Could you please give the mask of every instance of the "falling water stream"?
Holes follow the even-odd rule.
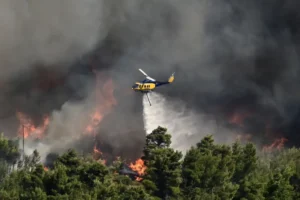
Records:
[[[172,135],[172,143],[171,147],[184,152],[193,145],[200,141],[205,135],[212,134],[218,139],[218,135],[220,130],[216,124],[215,120],[209,120],[208,117],[199,113],[196,113],[192,110],[187,109],[184,103],[176,99],[172,100],[168,100],[161,94],[153,92],[148,94],[152,104],[151,107],[145,94],[143,100],[143,108],[144,106],[143,115],[145,127],[145,130],[147,134],[151,133],[154,129],[160,126],[167,128],[169,133]],[[227,137],[230,138],[230,133]]]

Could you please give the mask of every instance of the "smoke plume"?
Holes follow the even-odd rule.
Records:
[[[0,60],[1,64],[0,83],[0,100],[1,104],[0,121],[1,130],[7,135],[16,136],[20,123],[16,116],[17,112],[25,113],[32,121],[32,127],[39,127],[43,122],[43,116],[47,115],[51,119],[45,140],[48,144],[39,144],[39,150],[42,154],[53,149],[57,152],[68,148],[73,141],[77,139],[83,123],[87,121],[88,112],[95,103],[92,99],[94,88],[95,77],[91,70],[91,64],[83,61],[77,62],[83,57],[93,51],[107,35],[109,28],[113,23],[114,17],[110,17],[113,6],[109,1],[101,0],[73,1],[38,1],[34,0],[20,1],[14,1],[2,0],[0,4],[1,15],[0,28]],[[26,143],[28,149],[34,148],[32,143]]]
[[[16,73],[31,68],[36,64],[40,64],[53,67],[57,65],[59,69],[64,66],[68,66],[67,64],[74,61],[74,59],[80,56],[93,48],[100,40],[106,36],[109,23],[107,16],[107,7],[104,1],[92,0],[84,1],[72,1],[68,0],[62,1],[38,1],[34,0],[22,1],[15,1],[1,0],[1,21],[0,25],[1,30],[0,41],[1,45],[0,49],[1,71],[1,79],[10,77]]]
[[[60,151],[79,139],[80,131],[86,122],[88,113],[104,101],[95,102],[94,93],[103,87],[96,84],[96,74],[103,73],[103,86],[107,77],[114,81],[114,95],[117,102],[104,117],[97,132],[97,147],[114,155],[118,154],[137,155],[142,148],[144,140],[142,95],[133,93],[130,88],[134,81],[145,78],[136,70],[140,67],[156,80],[167,79],[172,72],[176,72],[175,83],[156,90],[165,97],[159,101],[168,101],[167,109],[179,110],[182,105],[192,112],[184,112],[176,119],[178,124],[185,123],[181,116],[193,119],[195,122],[188,131],[195,142],[203,137],[203,131],[211,130],[224,142],[230,130],[251,135],[256,142],[270,143],[274,137],[286,137],[289,145],[299,145],[297,133],[300,127],[298,121],[300,98],[297,92],[300,82],[298,77],[299,73],[299,4],[291,1],[273,0],[262,1],[228,0],[190,0],[186,1],[172,0],[139,0],[107,1],[103,0],[71,1],[13,1],[1,0],[0,5],[0,26],[1,30],[0,37],[1,86],[0,99],[2,107],[0,114],[1,129],[6,133],[12,135],[16,133],[19,124],[15,116],[16,111],[28,114],[37,125],[42,123],[43,115],[48,114],[50,118],[47,141],[50,151]],[[88,141],[82,140],[78,148],[92,147]],[[161,120],[166,121],[168,115],[154,113],[147,107],[149,115],[167,116]],[[173,135],[180,135],[181,128]],[[214,123],[206,123],[208,119]],[[170,129],[175,132],[177,128]]]
[[[190,108],[197,112],[214,118],[220,126],[237,129],[237,131],[252,135],[254,141],[262,143],[270,143],[276,137],[287,137],[289,145],[298,145],[297,141],[299,98],[297,91],[299,84],[299,63],[298,59],[299,49],[299,16],[297,9],[300,5],[291,1],[268,1],[268,4],[257,1],[196,1],[191,0],[187,2],[177,1],[154,1],[140,2],[129,14],[128,21],[117,38],[127,45],[127,49],[120,59],[120,68],[126,66],[133,71],[134,75],[139,75],[131,69],[143,68],[149,74],[158,79],[166,78],[173,70],[177,72],[174,85],[158,90],[163,94],[167,95],[167,99],[171,103],[173,98],[179,98]],[[233,117],[240,118],[239,122],[232,122]],[[196,131],[194,135],[199,135],[199,141],[202,135]],[[223,135],[222,131],[217,135]],[[231,126],[236,123],[236,127]]]

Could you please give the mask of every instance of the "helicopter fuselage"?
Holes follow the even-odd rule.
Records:
[[[154,83],[146,83],[136,82],[134,86],[131,88],[135,91],[139,91],[144,93],[145,91],[145,93],[153,90],[156,88],[156,84]]]
[[[155,89],[160,86],[172,83],[174,80],[174,73],[169,77],[168,81],[157,81],[148,76],[141,70],[139,70],[147,76],[145,80],[138,82],[137,82],[132,86],[132,90],[137,91],[144,93],[147,93],[154,90]]]

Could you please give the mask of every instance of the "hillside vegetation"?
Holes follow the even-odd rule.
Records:
[[[144,175],[137,180],[128,176],[119,174],[122,164],[121,160],[116,160],[111,166],[107,166],[88,157],[79,156],[74,150],[70,150],[56,159],[53,169],[46,170],[40,162],[39,152],[35,151],[31,156],[26,156],[24,162],[20,162],[20,153],[18,149],[18,142],[6,139],[2,134],[0,138],[0,200],[92,200],[96,199],[111,200],[154,200],[158,199],[211,200],[291,200],[300,199],[300,150],[295,148],[283,150],[258,156],[256,148],[252,143],[242,144],[236,142],[231,145],[223,145],[215,144],[212,136],[206,136],[193,147],[188,150],[185,156],[180,152],[170,148],[171,137],[165,128],[159,127],[147,136],[142,159],[146,167]]]

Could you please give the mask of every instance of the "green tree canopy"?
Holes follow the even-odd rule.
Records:
[[[142,159],[144,160],[147,167],[143,182],[146,188],[153,195],[163,199],[168,198],[178,199],[180,195],[181,173],[181,164],[180,160],[183,154],[170,148],[171,140],[171,135],[167,133],[167,129],[165,128],[159,127],[150,134],[146,136],[146,144],[144,150],[144,155]]]
[[[142,159],[147,168],[140,182],[120,172],[126,162],[123,158],[118,158],[109,167],[93,159],[89,156],[85,157],[79,156],[76,151],[71,149],[59,156],[56,160],[54,165],[49,170],[45,170],[39,154],[36,150],[30,155],[25,155],[24,160],[20,160],[20,154],[17,141],[8,139],[0,135],[0,199],[7,200],[23,200],[27,199],[42,200],[67,200],[71,199],[82,200],[96,200],[100,199],[115,200],[157,200],[161,199],[168,200],[174,199],[199,200],[225,200],[229,199],[236,200],[292,200],[300,199],[300,150],[296,148],[287,149],[270,153],[261,153],[252,143],[242,144],[236,141],[231,145],[215,144],[213,136],[208,135],[189,149],[183,157],[182,153],[171,148],[171,137],[166,128],[159,127],[145,137],[146,143],[144,149]],[[18,163],[18,168],[13,167]]]

